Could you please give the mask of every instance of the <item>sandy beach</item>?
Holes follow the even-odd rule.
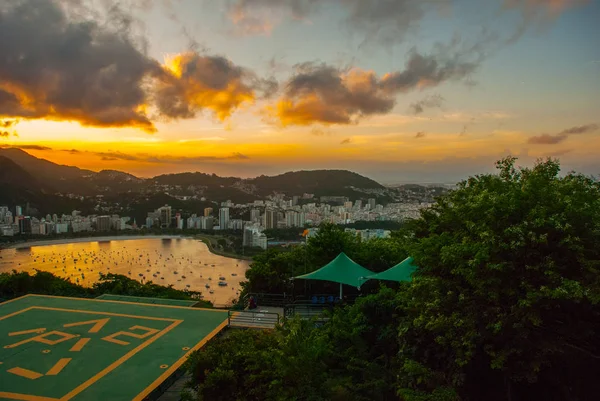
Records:
[[[148,239],[170,239],[185,238],[187,237],[172,235],[128,235],[124,235],[122,236],[90,237],[78,238],[70,238],[51,240],[34,240],[26,242],[8,245],[3,249],[23,249],[38,246],[61,245],[74,243],[99,242],[133,240]]]

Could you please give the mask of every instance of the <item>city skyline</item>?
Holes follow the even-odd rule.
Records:
[[[521,164],[529,164],[538,157],[560,157],[563,169],[598,175],[600,144],[600,49],[595,38],[600,37],[600,2],[563,0],[426,1],[291,0],[161,1],[94,2],[90,1],[16,0],[0,5],[0,36],[11,39],[2,42],[0,64],[0,147],[19,147],[39,158],[92,170],[115,169],[143,177],[186,171],[199,171],[243,178],[306,169],[349,169],[384,183],[421,182],[455,182],[471,174],[494,171],[494,161],[508,154],[519,156]]]

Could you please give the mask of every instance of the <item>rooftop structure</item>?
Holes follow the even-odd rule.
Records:
[[[0,399],[34,401],[103,400],[143,400],[177,371],[190,353],[201,347],[228,324],[228,311],[176,306],[105,300],[28,295],[0,304]]]

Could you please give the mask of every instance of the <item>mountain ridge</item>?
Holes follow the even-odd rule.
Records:
[[[72,166],[58,164],[32,155],[21,149],[13,148],[0,148],[0,155],[11,160],[19,166],[39,183],[43,182],[48,192],[69,193],[88,196],[109,193],[138,192],[143,193],[168,192],[174,195],[194,195],[216,200],[237,199],[241,201],[249,201],[280,193],[290,196],[310,193],[316,196],[330,196],[335,195],[355,197],[365,196],[370,193],[384,192],[386,187],[369,178],[348,170],[304,170],[292,171],[272,176],[261,175],[253,178],[226,177],[200,172],[188,172],[160,175],[149,178],[141,178],[129,173],[109,169],[96,172]]]

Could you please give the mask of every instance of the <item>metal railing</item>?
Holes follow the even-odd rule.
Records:
[[[231,327],[265,328],[274,328],[280,321],[280,316],[278,313],[270,312],[250,311],[246,310],[240,311],[229,310],[228,313],[228,325]]]
[[[325,317],[324,312],[333,310],[333,305],[321,304],[304,303],[300,304],[295,303],[284,306],[284,317],[289,318],[295,316],[299,316],[304,319],[321,318]]]
[[[288,294],[280,294],[258,293],[248,293],[248,300],[250,296],[254,297],[254,298],[258,305],[265,306],[276,306],[281,307],[285,305],[293,302],[293,297]]]

